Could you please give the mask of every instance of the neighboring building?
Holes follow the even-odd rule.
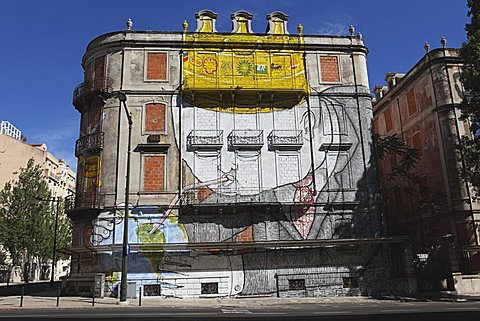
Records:
[[[0,134],[2,134],[7,135],[19,140],[21,139],[21,131],[8,121],[1,121],[0,124]]]
[[[19,134],[13,136],[6,132],[0,135],[0,189],[3,189],[6,182],[17,180],[20,169],[26,167],[29,159],[33,158],[36,164],[40,165],[51,193],[52,197],[60,197],[65,198],[75,193],[75,172],[67,165],[63,159],[58,159],[48,151],[46,144],[27,144],[25,139],[21,140],[16,137],[21,137],[19,130],[11,130],[11,132]],[[48,277],[48,275],[45,271],[51,271],[51,266],[38,266],[34,263],[35,266],[30,269],[32,280],[38,280],[42,275]],[[69,260],[58,260],[55,272],[55,279],[68,273]],[[16,283],[22,279],[21,267],[14,268],[11,281]]]
[[[417,272],[420,290],[453,289],[452,271],[465,273],[480,272],[479,235],[480,204],[472,198],[468,187],[458,175],[462,164],[461,152],[455,148],[461,135],[470,135],[468,121],[461,121],[458,108],[463,96],[463,87],[460,81],[462,63],[457,49],[443,48],[430,51],[405,75],[392,73],[387,74],[386,79],[388,86],[376,86],[375,91],[378,99],[374,107],[374,129],[379,136],[398,135],[407,145],[418,149],[422,157],[414,170],[420,179],[420,188],[416,188],[411,195],[405,192],[405,185],[401,180],[389,181],[386,177],[397,163],[395,157],[391,156],[378,163],[383,191],[385,196],[385,209],[388,235],[402,236],[407,235],[411,237],[417,259]],[[459,282],[456,275],[457,291]]]
[[[126,104],[133,120],[129,196],[130,201],[128,282],[146,295],[185,297],[190,296],[221,296],[262,294],[295,295],[354,295],[384,293],[389,273],[386,254],[389,246],[403,247],[403,239],[382,238],[382,218],[377,206],[377,174],[371,149],[373,114],[366,67],[367,51],[360,34],[342,37],[335,36],[303,35],[301,24],[296,35],[288,34],[286,15],[277,11],[267,16],[268,27],[265,34],[252,33],[252,15],[242,10],[231,15],[233,28],[231,33],[216,32],[216,14],[205,9],[197,14],[196,32],[189,32],[185,21],[182,32],[139,31],[128,30],[100,35],[89,44],[82,62],[86,80],[74,90],[73,104],[81,114],[80,137],[76,144],[78,167],[76,202],[69,213],[74,223],[71,272],[68,291],[89,292],[95,273],[105,273],[108,292],[117,293],[120,278],[128,128],[127,118],[119,99],[126,93]],[[402,276],[412,276],[408,248]]]

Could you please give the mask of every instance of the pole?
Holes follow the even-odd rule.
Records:
[[[21,292],[20,307],[23,307],[23,302],[25,290],[25,287],[23,286],[22,285]]]
[[[61,291],[60,287],[57,288],[57,292],[56,307],[60,306],[59,305],[60,295]]]
[[[57,197],[56,202],[56,213],[55,217],[54,236],[53,248],[52,259],[52,271],[50,283],[51,287],[55,286],[54,285],[55,270],[56,260],[56,251],[57,235],[58,221],[59,209],[60,197]]]
[[[127,115],[128,123],[128,139],[127,154],[126,175],[125,198],[124,216],[123,237],[122,265],[120,295],[120,302],[126,302],[127,294],[127,281],[128,239],[128,228],[129,206],[129,192],[130,170],[131,144],[131,134],[133,121],[125,103],[126,99],[126,96],[123,96],[121,100],[123,103],[124,109]]]

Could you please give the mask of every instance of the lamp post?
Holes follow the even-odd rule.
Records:
[[[51,272],[52,270],[50,282],[51,287],[53,287],[54,283],[55,270],[56,260],[56,254],[57,234],[58,224],[59,206],[61,199],[61,197],[56,197],[49,199],[44,199],[37,197],[36,199],[40,201],[45,201],[56,202],[55,225],[54,223],[54,237],[52,255],[52,267]]]
[[[133,123],[131,114],[128,110],[126,103],[127,98],[125,92],[118,92],[116,96],[122,104],[128,121],[128,142],[127,153],[125,197],[123,234],[122,253],[122,269],[121,273],[120,296],[120,302],[126,302],[127,296],[127,272],[128,247],[128,228],[129,206],[129,193],[130,171],[131,143],[131,135],[132,127]]]

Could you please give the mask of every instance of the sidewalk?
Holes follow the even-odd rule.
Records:
[[[20,295],[12,296],[0,297],[0,310],[23,309],[33,309],[37,310],[44,309],[99,309],[112,308],[116,309],[149,308],[159,308],[183,310],[221,309],[223,308],[246,309],[260,310],[266,307],[282,309],[290,309],[295,305],[306,305],[311,304],[329,306],[345,304],[371,305],[378,305],[396,302],[465,302],[480,301],[480,296],[457,296],[446,293],[411,296],[407,297],[385,297],[381,298],[359,297],[332,297],[302,298],[250,297],[224,298],[207,298],[185,299],[163,298],[165,299],[153,298],[142,298],[142,305],[140,308],[138,299],[129,299],[129,304],[118,305],[118,299],[114,298],[96,298],[94,307],[92,304],[92,298],[82,297],[60,297],[59,303],[59,307],[56,306],[57,302],[56,296],[52,292],[35,295],[30,295],[24,296],[22,309],[19,307],[20,303]]]

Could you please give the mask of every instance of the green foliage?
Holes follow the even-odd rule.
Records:
[[[473,134],[476,130],[474,120],[480,121],[480,0],[467,0],[467,4],[469,8],[468,15],[471,19],[470,23],[466,24],[467,38],[467,42],[463,44],[460,54],[464,62],[464,66],[461,79],[465,89],[465,95],[460,107],[462,120],[471,120],[471,125],[470,129]],[[480,138],[471,135],[461,137],[459,149],[462,151],[465,166],[461,170],[461,174],[464,180],[470,184],[474,189],[476,195],[478,198],[480,186]]]
[[[30,159],[27,164],[26,168],[21,168],[17,181],[8,182],[0,192],[0,244],[9,252],[12,262],[12,266],[21,265],[26,262],[30,262],[35,257],[44,261],[52,258],[53,250],[54,228],[56,208],[56,204],[50,201],[51,197],[45,178],[39,165],[35,165],[34,160]],[[70,225],[60,206],[57,242],[57,248],[70,244]]]
[[[380,159],[384,159],[387,157],[394,157],[396,165],[391,172],[386,174],[387,181],[388,180],[402,179],[407,182],[413,182],[417,180],[416,174],[413,174],[413,170],[421,157],[420,153],[417,149],[406,146],[401,138],[394,134],[395,135],[387,136],[377,137],[377,154]]]
[[[377,152],[378,157],[383,160],[389,157],[394,158],[394,165],[391,172],[383,174],[387,181],[403,181],[403,189],[405,193],[409,195],[418,194],[422,194],[420,202],[421,207],[426,207],[435,208],[437,203],[436,196],[432,191],[415,172],[415,167],[421,158],[421,154],[417,149],[407,146],[400,137],[399,138],[396,134],[388,136],[377,136],[376,140]]]

